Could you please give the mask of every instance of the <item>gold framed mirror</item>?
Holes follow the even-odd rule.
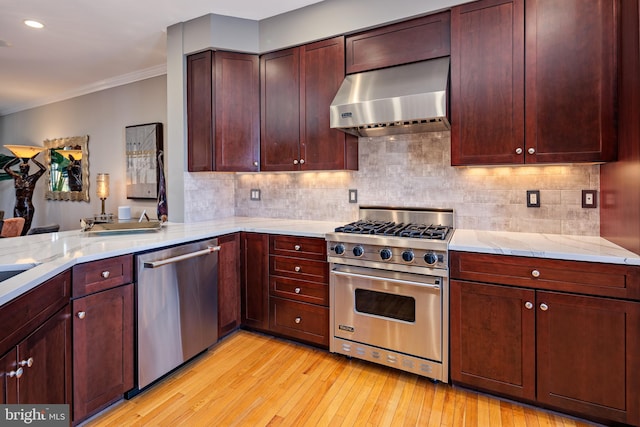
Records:
[[[88,135],[44,140],[45,151],[46,181],[45,199],[54,200],[84,201],[89,203],[89,170]]]

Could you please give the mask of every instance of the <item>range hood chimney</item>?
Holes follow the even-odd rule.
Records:
[[[330,107],[330,126],[356,136],[379,136],[449,130],[450,126],[447,116],[448,106],[449,56],[426,61],[349,75],[345,78]]]

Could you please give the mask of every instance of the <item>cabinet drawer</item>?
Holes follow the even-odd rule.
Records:
[[[271,297],[270,300],[271,307],[270,314],[270,330],[277,333],[302,340],[312,343],[328,346],[329,316],[329,312],[328,308],[310,304]]]
[[[282,277],[272,276],[270,279],[270,291],[271,295],[303,302],[321,305],[328,306],[329,294],[329,290],[328,285],[324,283],[320,283],[303,281]]]
[[[71,280],[70,271],[65,271],[41,284],[24,294],[2,306],[0,310],[0,325],[2,325],[2,332],[0,332],[0,354],[4,353],[37,328],[48,318],[68,303],[70,296]]]
[[[303,258],[317,260],[326,260],[326,243],[324,239],[303,237],[274,235],[276,236],[270,236],[270,255],[282,255],[292,257]]]
[[[132,281],[133,273],[133,255],[125,255],[123,256],[94,261],[74,266],[72,272],[72,297],[75,298],[129,283]]]
[[[450,55],[450,13],[449,11],[411,20],[356,34],[346,38],[346,70],[347,74],[419,61]]]
[[[524,257],[473,253],[452,251],[450,255],[450,278],[492,283],[521,286],[531,288],[569,292],[629,299],[640,299],[640,267],[623,265]]]
[[[275,275],[288,277],[301,280],[313,281],[323,283],[328,283],[328,263],[324,261],[317,261],[288,257],[270,255],[270,275]]]

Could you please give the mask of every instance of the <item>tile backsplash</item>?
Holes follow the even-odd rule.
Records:
[[[377,206],[441,207],[455,209],[455,227],[488,230],[519,231],[584,235],[599,235],[599,209],[585,209],[581,207],[581,189],[599,189],[599,165],[565,165],[497,167],[450,167],[450,132],[442,132],[374,138],[361,138],[359,142],[359,170],[352,172],[248,173],[187,173],[185,177],[185,217],[188,222],[198,221],[232,215],[323,220],[346,222],[358,219],[358,205]],[[526,190],[540,190],[541,207],[537,208],[526,208]],[[261,189],[261,201],[249,201],[250,189]],[[349,189],[358,189],[358,204],[348,203]]]

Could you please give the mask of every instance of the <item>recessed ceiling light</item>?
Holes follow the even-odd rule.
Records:
[[[43,25],[41,22],[33,20],[27,20],[29,19],[25,20],[24,19],[24,24],[32,28],[40,29],[44,27],[44,23]]]

